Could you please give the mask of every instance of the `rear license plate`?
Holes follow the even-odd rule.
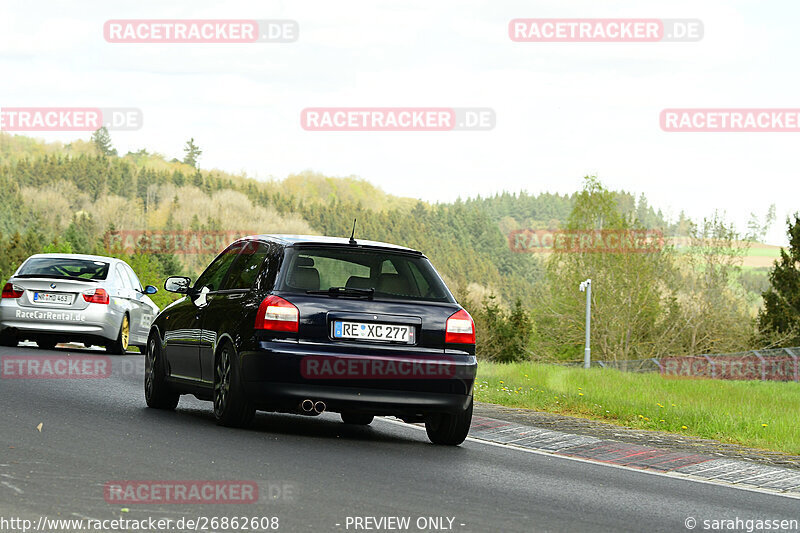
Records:
[[[398,342],[412,344],[414,343],[414,330],[413,326],[403,325],[381,324],[338,321],[334,321],[333,337],[339,339],[353,339]]]
[[[53,303],[65,305],[70,305],[72,302],[72,295],[68,294],[58,293],[54,293],[34,292],[33,300],[37,303]]]

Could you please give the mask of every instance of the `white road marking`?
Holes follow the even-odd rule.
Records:
[[[100,521],[96,518],[90,517],[88,516],[73,512],[71,515],[85,520],[89,520]]]
[[[2,481],[4,482],[0,482],[0,486],[1,485],[5,486],[13,490],[19,494],[23,494],[24,492],[23,490],[15,486],[8,482]]]

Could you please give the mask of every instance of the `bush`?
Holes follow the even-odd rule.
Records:
[[[481,307],[474,313],[473,317],[476,323],[476,329],[477,343],[476,350],[478,357],[487,359],[497,362],[514,362],[528,359],[528,345],[532,331],[532,323],[529,313],[524,309],[520,300],[516,300],[514,307],[508,312],[504,311],[497,302],[495,296],[490,296],[481,302]]]

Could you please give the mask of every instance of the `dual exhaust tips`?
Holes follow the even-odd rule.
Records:
[[[299,409],[302,413],[307,415],[314,416],[318,415],[322,413],[326,410],[326,404],[322,401],[314,401],[310,399],[305,399],[300,403]]]

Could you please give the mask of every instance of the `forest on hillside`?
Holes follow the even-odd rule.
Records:
[[[434,204],[390,195],[358,178],[331,178],[308,172],[266,182],[217,170],[200,170],[195,159],[174,160],[142,150],[120,156],[104,142],[78,141],[68,145],[41,142],[26,137],[0,134],[0,182],[7,206],[0,215],[0,276],[4,281],[27,255],[43,251],[115,254],[125,257],[147,283],[161,286],[167,274],[197,275],[214,255],[128,253],[108,249],[108,232],[124,230],[222,230],[238,233],[282,233],[348,236],[357,218],[357,237],[400,244],[426,252],[460,301],[471,311],[483,332],[479,339],[484,356],[500,360],[530,359],[577,359],[582,349],[579,277],[604,279],[608,290],[597,293],[599,352],[608,359],[746,349],[764,340],[756,334],[755,315],[760,297],[742,285],[736,243],[742,238],[720,217],[694,224],[683,215],[671,222],[642,195],[607,190],[595,179],[588,177],[582,189],[569,195],[517,192]],[[655,254],[550,254],[516,253],[509,245],[509,232],[520,229],[561,229],[570,228],[657,228],[665,234],[696,239],[701,252],[687,257],[668,246]],[[702,246],[710,237],[732,249],[731,254],[703,253]],[[156,294],[159,306],[170,302],[171,294]]]

